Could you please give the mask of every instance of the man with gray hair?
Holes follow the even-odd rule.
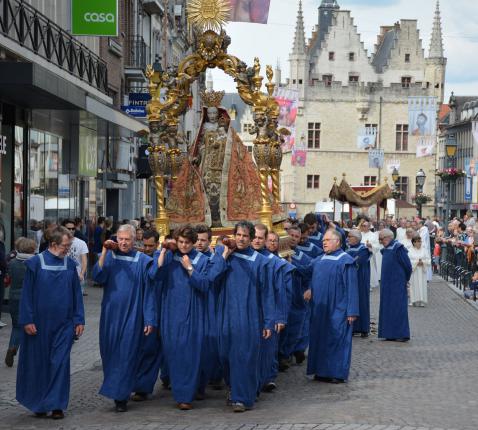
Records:
[[[357,275],[357,270],[354,259],[341,249],[342,236],[337,230],[329,229],[324,236],[323,243],[325,255],[319,257],[313,261],[313,272],[310,288],[304,295],[304,299],[310,301],[311,311],[309,353],[308,357],[307,374],[313,375],[316,380],[324,382],[335,383],[345,382],[348,378],[351,361],[352,343],[352,330],[353,324],[359,314]]]
[[[383,256],[382,265],[382,271],[380,296],[379,327],[378,337],[388,340],[407,342],[410,338],[410,333],[408,315],[408,301],[407,284],[411,277],[412,269],[408,253],[404,245],[395,240],[392,231],[385,229],[379,232],[379,240],[383,247],[381,251]]]
[[[117,232],[117,243],[110,240],[105,241],[99,260],[93,271],[94,282],[104,285],[100,324],[100,352],[103,366],[104,380],[99,393],[114,400],[117,412],[125,412],[127,408],[127,402],[134,387],[140,359],[140,351],[143,335],[150,335],[157,326],[157,316],[155,296],[153,286],[148,276],[148,270],[152,259],[146,255],[134,249],[135,229],[131,224],[125,224],[120,226]]]
[[[346,252],[355,260],[358,270],[358,283],[359,305],[359,318],[354,322],[353,331],[355,333],[360,333],[363,338],[368,337],[370,330],[370,260],[373,252],[363,244],[361,243],[362,235],[360,231],[356,230],[350,230],[348,234],[348,242],[349,246]]]

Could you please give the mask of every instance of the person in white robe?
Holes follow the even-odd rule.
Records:
[[[376,288],[379,286],[380,272],[378,272],[377,256],[380,252],[381,246],[378,240],[378,234],[370,230],[370,222],[364,220],[360,225],[360,229],[362,236],[361,243],[365,244],[373,254],[370,261],[370,267],[371,271],[370,278],[370,288]]]
[[[409,227],[406,231],[406,234],[404,238],[398,241],[403,244],[408,251],[412,246],[412,239],[415,234],[417,234],[417,232],[410,228]]]
[[[407,232],[406,223],[406,219],[402,218],[400,218],[399,222],[399,226],[396,231],[396,240],[400,242],[401,244],[406,238],[406,230]]]
[[[409,282],[410,284],[410,305],[415,306],[423,307],[428,303],[427,286],[427,274],[428,270],[431,266],[431,257],[429,251],[423,245],[422,238],[418,234],[413,237],[412,242],[413,246],[408,250],[410,261],[412,265],[412,274]]]
[[[419,220],[418,223],[418,232],[422,240],[422,247],[427,250],[429,257],[431,258],[430,240],[430,236],[429,231],[425,224],[423,220]],[[431,281],[432,277],[432,272],[431,265],[430,265],[427,270],[427,281]]]

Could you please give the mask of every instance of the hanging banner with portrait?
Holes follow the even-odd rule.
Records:
[[[366,150],[370,148],[374,148],[376,145],[376,137],[377,129],[374,127],[364,127],[359,129],[357,140],[357,148],[360,149]]]
[[[416,157],[419,158],[431,156],[433,155],[435,144],[435,136],[423,136],[416,138]]]
[[[284,136],[284,142],[282,146],[283,152],[287,152],[292,150],[295,144],[295,134],[296,128],[295,128],[298,106],[298,101],[299,95],[297,90],[290,90],[283,88],[276,88],[274,96],[280,108],[279,123],[279,128],[285,128],[290,131],[290,135]]]
[[[383,168],[384,164],[384,150],[382,149],[374,149],[369,151],[369,168],[374,168],[379,169]]]
[[[409,126],[409,135],[412,136],[422,137],[429,136],[436,136],[437,97],[409,97],[408,100]]]
[[[270,6],[270,0],[230,0],[231,6],[230,22],[247,22],[252,23],[267,24]]]

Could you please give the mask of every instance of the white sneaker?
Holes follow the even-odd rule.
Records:
[[[7,326],[8,325],[4,322],[0,320],[0,328]]]

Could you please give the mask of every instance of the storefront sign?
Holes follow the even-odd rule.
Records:
[[[146,105],[142,106],[136,106],[128,105],[126,106],[122,105],[121,108],[125,113],[134,117],[144,118],[147,116],[146,111]]]
[[[0,136],[0,155],[5,155],[7,154],[6,149],[6,143],[7,139],[6,136]]]
[[[118,36],[118,0],[72,0],[71,7],[71,31],[73,35],[109,36]]]
[[[151,99],[151,95],[145,92],[141,93],[137,92],[135,93],[129,93],[129,106],[146,106]]]

